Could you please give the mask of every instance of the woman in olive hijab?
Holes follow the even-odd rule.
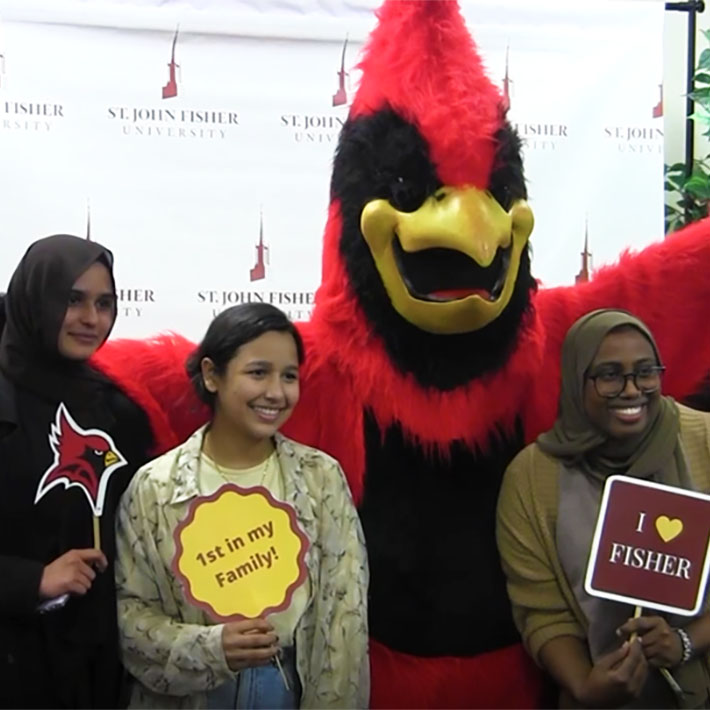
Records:
[[[498,505],[498,542],[516,622],[530,653],[560,684],[562,702],[591,707],[710,707],[710,678],[704,653],[710,646],[710,616],[703,614],[696,618],[654,614],[632,619],[633,606],[588,596],[583,584],[604,483],[608,475],[621,474],[688,489],[710,492],[710,416],[682,406],[661,394],[663,364],[653,336],[642,322],[624,310],[598,310],[579,319],[568,332],[562,348],[562,377],[558,417],[553,427],[520,453],[507,469]]]
[[[0,609],[0,707],[100,708],[118,706],[122,701],[123,673],[119,664],[113,564],[115,553],[114,510],[134,470],[147,460],[152,441],[151,429],[142,411],[105,376],[91,366],[89,359],[109,336],[117,314],[112,253],[101,245],[67,235],[57,235],[32,243],[15,270],[4,298],[5,323],[0,341]]]

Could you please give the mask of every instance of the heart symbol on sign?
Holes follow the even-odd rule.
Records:
[[[663,541],[667,543],[677,537],[683,530],[683,522],[679,519],[669,519],[666,515],[661,515],[656,519],[655,524],[656,530]]]

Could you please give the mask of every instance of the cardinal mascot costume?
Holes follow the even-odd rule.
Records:
[[[361,82],[340,137],[332,174],[330,204],[323,246],[323,273],[311,322],[298,324],[307,347],[300,402],[284,433],[335,456],[344,467],[364,525],[371,571],[369,602],[373,707],[532,707],[541,703],[542,678],[523,650],[513,622],[494,536],[496,501],[504,470],[513,457],[556,417],[561,342],[569,326],[583,313],[602,307],[624,308],[640,316],[654,332],[668,369],[664,390],[677,398],[691,392],[710,360],[710,328],[706,327],[710,292],[710,224],[701,222],[599,272],[591,282],[570,288],[538,289],[531,272],[529,241],[534,219],[526,200],[520,140],[507,120],[499,91],[488,78],[455,1],[386,0],[364,53]],[[183,364],[195,345],[176,335],[145,341],[115,341],[101,350],[95,364],[127,387],[173,435],[161,441],[165,447],[185,438],[208,416],[194,401]]]

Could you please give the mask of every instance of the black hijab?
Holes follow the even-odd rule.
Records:
[[[62,356],[58,349],[58,340],[74,283],[87,269],[97,262],[104,264],[109,272],[114,292],[113,255],[109,250],[97,243],[69,235],[53,235],[33,243],[22,258],[11,279],[4,300],[6,323],[0,339],[0,369],[16,386],[32,392],[45,400],[83,405],[100,391],[105,379],[84,361],[75,361]]]

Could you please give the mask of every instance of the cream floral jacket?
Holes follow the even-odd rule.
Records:
[[[117,521],[117,551],[116,572],[120,637],[124,664],[136,679],[130,707],[161,708],[206,708],[206,693],[235,676],[226,663],[221,641],[222,625],[211,622],[204,612],[187,602],[181,585],[170,569],[175,550],[173,531],[186,514],[192,498],[213,493],[224,481],[219,477],[197,476],[204,426],[181,445],[138,470],[121,501]],[[366,708],[369,700],[368,636],[366,603],[368,571],[362,530],[340,465],[330,456],[276,434],[276,448],[284,479],[285,500],[294,507],[300,524],[311,542],[306,559],[311,591],[306,609],[296,628],[297,668],[303,689],[301,708]]]

